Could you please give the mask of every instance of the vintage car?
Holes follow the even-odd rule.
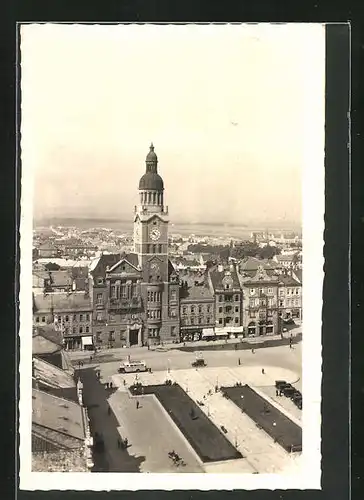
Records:
[[[203,367],[207,366],[207,365],[204,359],[203,358],[199,358],[192,362],[192,367]]]

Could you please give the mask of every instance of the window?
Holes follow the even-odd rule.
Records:
[[[64,330],[64,334],[67,335],[68,335],[69,331],[69,329],[67,326]]]
[[[86,315],[86,321],[90,321],[90,315],[88,312]]]
[[[222,324],[223,322],[222,318],[219,319],[219,324]]]
[[[253,295],[254,295],[255,291],[255,289],[250,289],[250,294]]]
[[[103,278],[97,278],[97,284],[102,285],[103,283]]]
[[[191,313],[194,314],[195,310],[194,306],[191,306]]]
[[[99,343],[101,342],[101,336],[102,332],[101,331],[97,331],[99,332],[96,332],[96,342]]]
[[[68,322],[69,321],[69,317],[67,314],[65,317],[65,321]]]
[[[236,313],[239,312],[239,307],[237,306],[236,305],[235,310]]]
[[[57,318],[57,319],[60,324],[62,320],[62,318],[59,314]]]
[[[173,326],[171,328],[171,336],[174,336],[172,337],[176,336],[176,328],[177,327]]]
[[[219,302],[221,302],[223,301],[223,295],[219,295],[219,300],[218,298]]]
[[[83,328],[81,325],[79,328],[79,333],[82,334],[83,332]]]
[[[287,294],[290,295],[291,294],[291,290],[289,287],[287,290]]]
[[[296,287],[295,292],[298,296],[299,291],[298,287],[297,289]]]
[[[96,317],[96,321],[102,321],[102,314],[101,313],[97,313]]]
[[[202,311],[202,306],[198,306],[198,312],[201,313]]]
[[[176,301],[177,299],[177,295],[176,290],[172,290],[171,293],[171,299],[172,301]]]
[[[280,295],[284,295],[285,292],[283,288],[281,288],[279,292]]]
[[[207,317],[206,320],[207,324],[211,323],[210,322],[210,317]]]
[[[103,295],[102,293],[98,293],[97,296],[97,305],[103,305]],[[76,320],[76,316],[75,314],[73,319]]]
[[[210,313],[211,309],[211,307],[209,304],[207,307],[207,313]]]
[[[109,341],[114,341],[115,339],[115,331],[110,331],[109,334]]]
[[[202,319],[200,316],[198,319],[198,323],[201,324],[202,323]]]
[[[268,294],[272,294],[273,293],[273,289],[272,288],[268,288]]]
[[[115,285],[112,285],[111,288],[111,298],[117,298],[117,290]]]
[[[38,324],[40,319],[38,315],[36,318],[36,321]]]
[[[89,326],[86,326],[86,333],[89,333]]]
[[[280,300],[279,303],[279,307],[284,307],[284,303],[283,300]]]
[[[239,318],[237,317],[235,317],[235,323],[239,323]]]
[[[121,287],[121,290],[122,298],[126,298],[127,296],[127,289],[125,284],[124,283]]]
[[[250,319],[251,318],[255,318],[256,316],[256,315],[255,311],[250,311],[249,314]]]
[[[223,312],[223,308],[221,307],[219,307],[219,313],[222,313]]]
[[[80,320],[82,323],[83,319],[83,314],[80,314]]]
[[[249,301],[249,305],[250,307],[254,307],[255,305],[255,299],[253,299]]]
[[[193,318],[191,318],[191,323],[192,325],[195,324],[195,319]]]
[[[186,308],[184,305],[182,308],[182,313],[185,314],[186,314],[187,309]]]
[[[42,318],[42,322],[45,323],[46,319],[44,315]]]
[[[235,301],[239,301],[239,295],[235,295]]]
[[[73,327],[72,330],[73,334],[76,334],[76,327]]]

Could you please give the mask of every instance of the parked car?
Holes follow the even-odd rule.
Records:
[[[276,388],[278,389],[282,388],[280,387],[283,386],[287,384],[287,382],[283,380],[276,380],[275,383]]]
[[[292,386],[290,385],[288,388],[287,386],[283,388],[283,392],[284,396],[291,398],[294,393],[297,390]]]
[[[207,365],[204,359],[197,359],[191,363],[192,367],[203,367],[207,366]]]

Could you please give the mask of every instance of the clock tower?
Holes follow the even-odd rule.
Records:
[[[176,299],[178,302],[178,280],[169,262],[168,255],[168,208],[164,204],[164,181],[158,173],[158,159],[152,143],[149,152],[146,157],[146,170],[139,182],[139,204],[135,207],[134,220],[134,251],[138,257],[138,262],[142,273],[141,292],[146,311],[146,325],[148,332],[148,339],[157,341],[170,338],[179,326],[178,309],[175,305]]]

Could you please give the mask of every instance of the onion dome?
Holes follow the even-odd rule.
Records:
[[[146,172],[141,178],[139,182],[139,190],[147,190],[164,191],[164,185],[163,180],[157,171],[157,167],[158,159],[156,154],[154,150],[153,142],[150,147],[150,150],[146,158]]]

